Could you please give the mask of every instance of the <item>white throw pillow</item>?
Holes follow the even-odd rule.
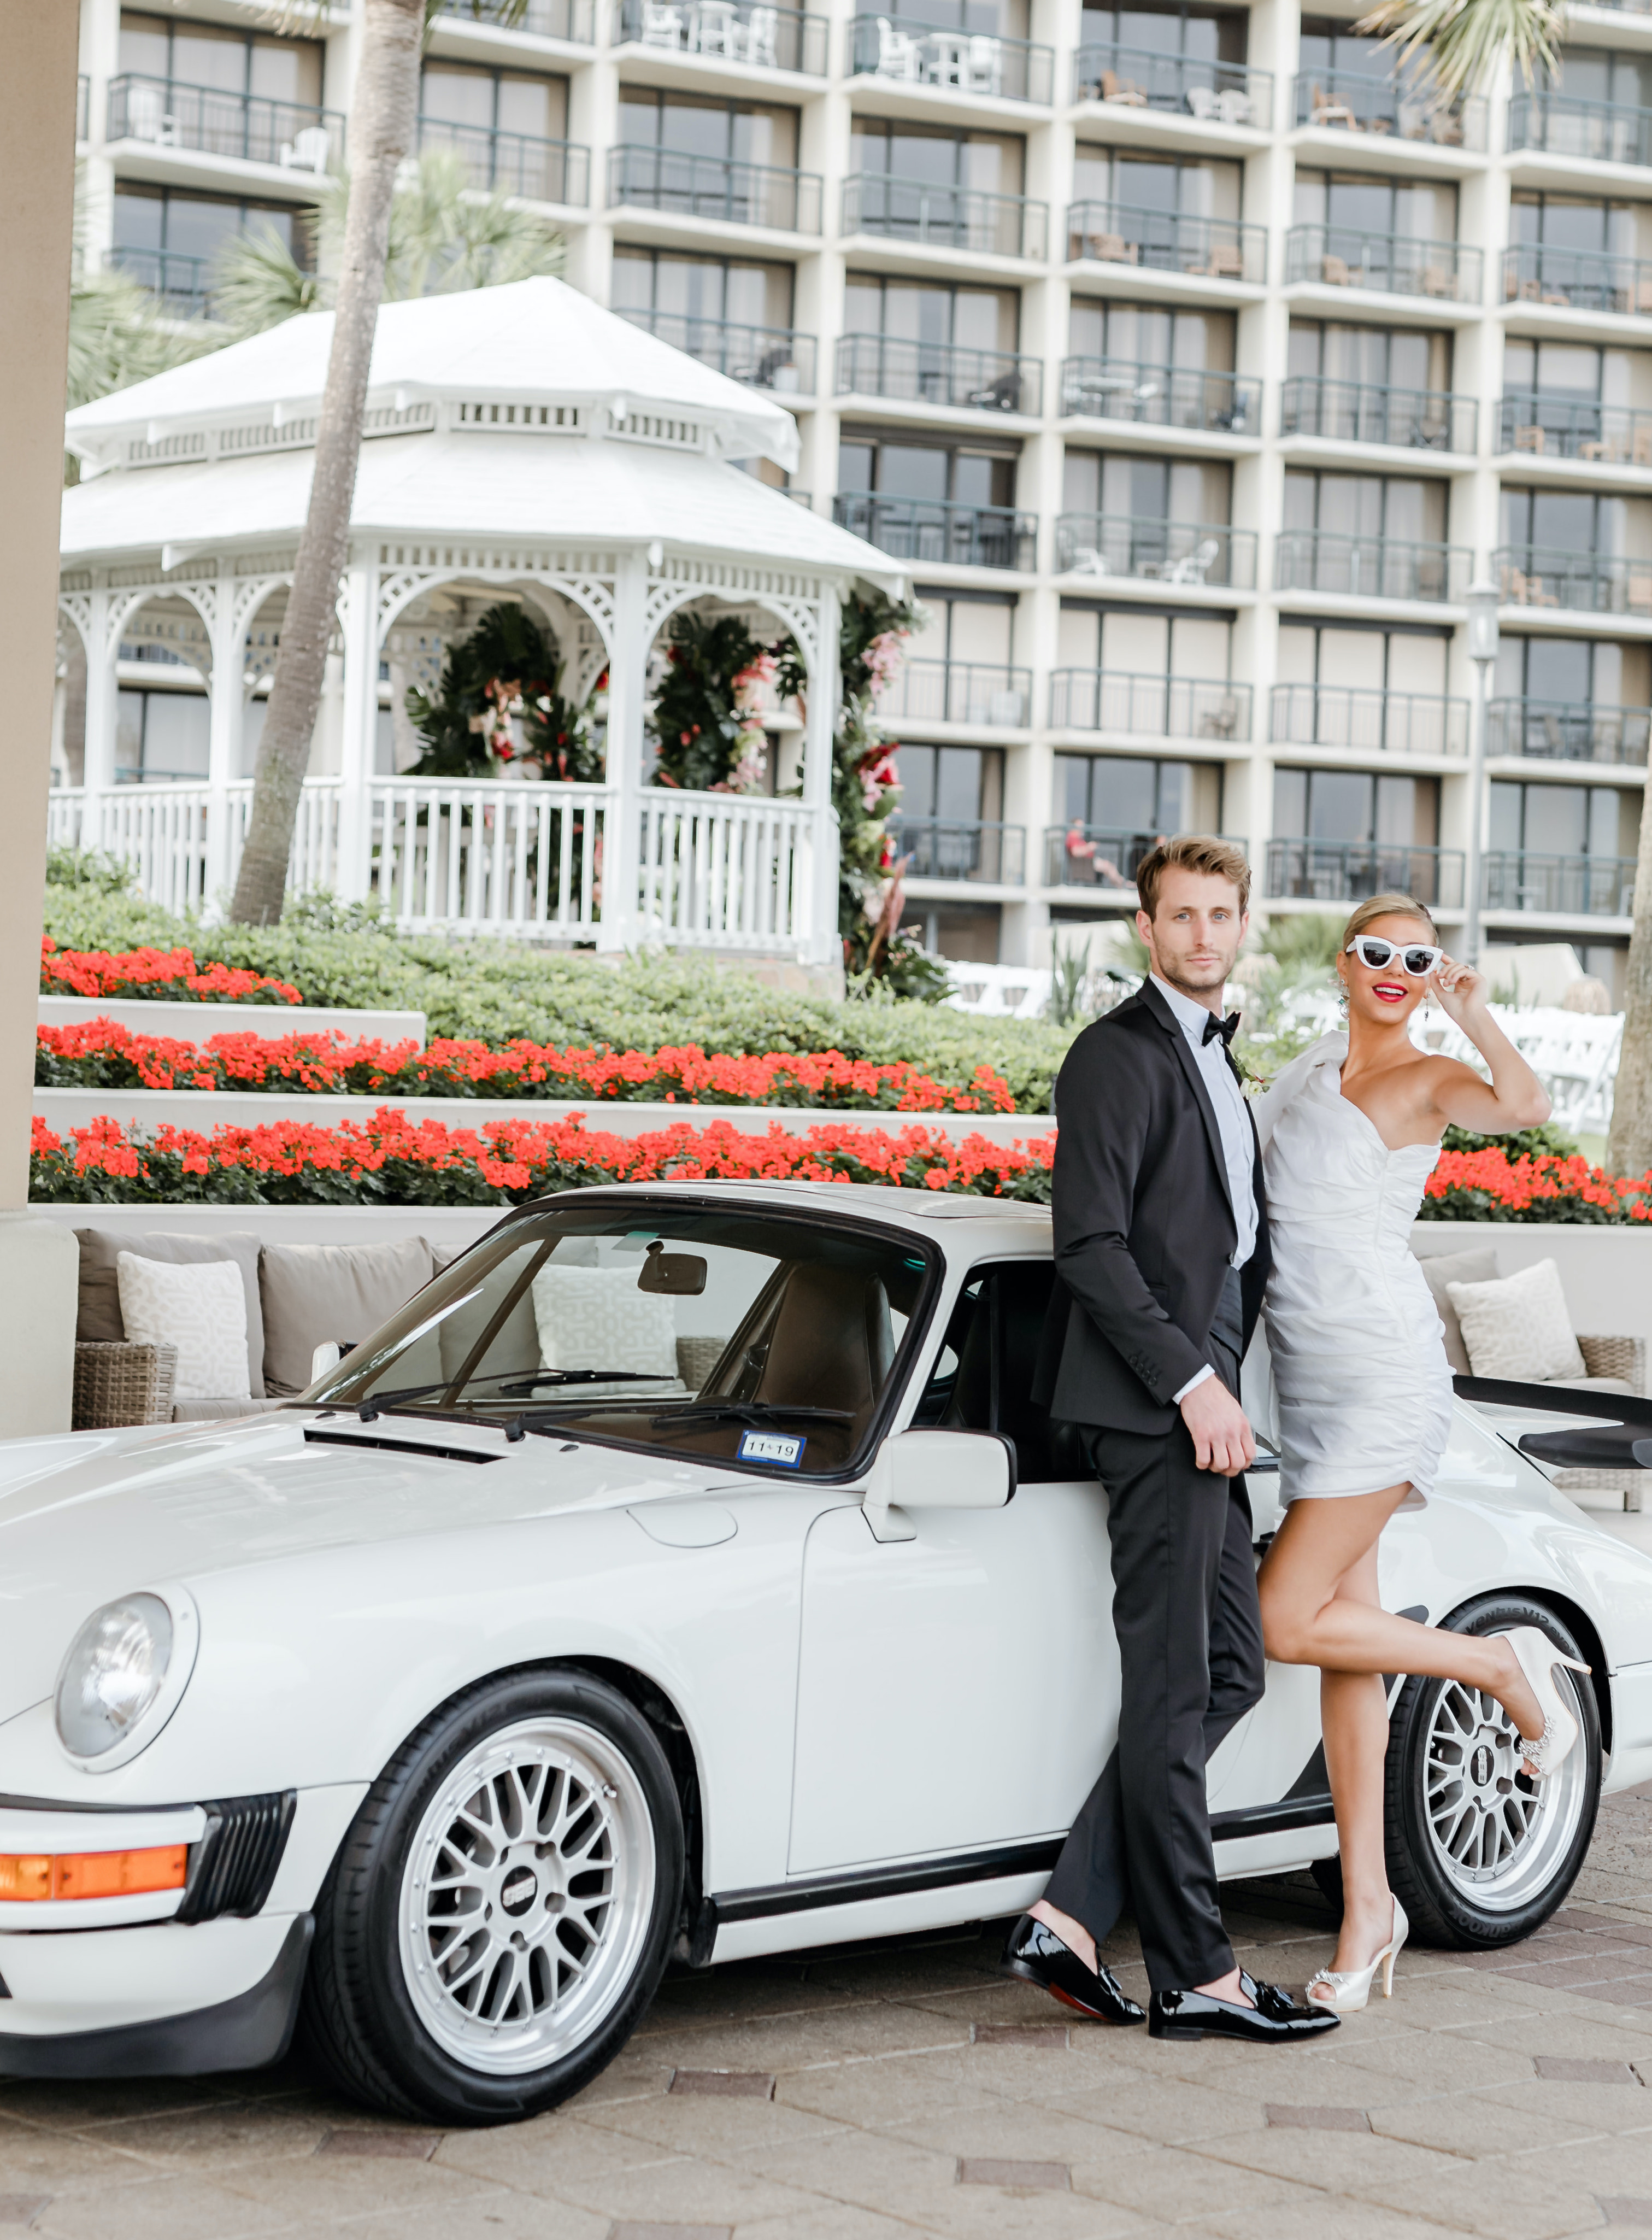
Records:
[[[1450,1283],[1445,1287],[1459,1317],[1466,1349],[1475,1377],[1537,1383],[1582,1377],[1588,1372],[1571,1323],[1555,1260],[1546,1259],[1509,1277],[1482,1283]]]
[[[170,1343],[178,1349],[175,1399],[243,1399],[250,1397],[246,1296],[241,1267],[233,1260],[165,1263],[122,1250],[117,1257],[117,1274],[122,1316],[127,1339],[140,1343]]]
[[[636,1263],[626,1269],[548,1265],[534,1279],[531,1289],[543,1365],[545,1369],[619,1370],[676,1379],[675,1314],[671,1297],[638,1291]]]

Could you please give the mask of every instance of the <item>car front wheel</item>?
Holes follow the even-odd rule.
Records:
[[[1492,1697],[1454,1681],[1416,1676],[1407,1679],[1394,1706],[1386,1770],[1386,1827],[1389,1878],[1422,1941],[1463,1949],[1498,1948],[1529,1936],[1562,1903],[1582,1866],[1594,1829],[1602,1779],[1602,1741],[1595,1691],[1582,1676],[1557,1670],[1555,1683],[1582,1730],[1578,1742],[1555,1775],[1539,1784],[1520,1773],[1519,1731]],[[1447,1622],[1452,1630],[1486,1636],[1527,1625],[1540,1628],[1567,1657],[1583,1656],[1574,1636],[1552,1611],[1522,1596],[1500,1595],[1476,1601]]]
[[[370,1791],[320,1895],[303,2021],[303,2042],[338,2086],[384,2111],[472,2125],[518,2119],[551,2107],[585,2084],[619,2050],[656,1989],[676,1926],[683,1876],[683,1822],[670,1770],[655,1733],[619,1690],[583,1672],[542,1670],[486,1682],[440,1709],[404,1745]]]

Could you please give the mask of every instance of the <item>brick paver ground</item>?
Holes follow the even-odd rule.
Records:
[[[1065,2022],[1039,1994],[996,1976],[1000,1926],[907,1946],[755,1963],[669,1979],[628,2051],[581,2097],[551,2116],[505,2130],[448,2133],[385,2123],[317,2090],[298,2069],[202,2082],[0,2086],[0,2226],[75,2240],[237,2240],[237,2236],[344,2232],[373,2240],[1104,2240],[1173,2232],[1235,2240],[1413,2240],[1444,2231],[1540,2240],[1605,2230],[1652,2231],[1652,1789],[1609,1801],[1573,1899],[1537,1938],[1483,1958],[1408,1949],[1394,1995],[1318,2044],[1286,2053],[1150,2042],[1145,2034]],[[1331,1954],[1330,1917],[1311,1883],[1229,1884],[1229,1924],[1242,1958],[1260,1974],[1299,1985]],[[1144,1989],[1128,1938],[1116,1954],[1127,1989]]]

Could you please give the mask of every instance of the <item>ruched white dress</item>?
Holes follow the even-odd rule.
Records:
[[[1410,1482],[1406,1508],[1421,1507],[1431,1488],[1450,1429],[1453,1390],[1440,1318],[1409,1238],[1426,1183],[1440,1155],[1438,1146],[1387,1147],[1369,1117],[1340,1092],[1347,1035],[1325,1036],[1285,1070],[1256,1109],[1262,1143],[1272,1263],[1263,1304],[1280,1443],[1282,1499],[1349,1497]]]

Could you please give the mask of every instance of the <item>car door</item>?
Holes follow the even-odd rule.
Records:
[[[1049,1262],[1003,1263],[977,1269],[961,1295],[914,1424],[1003,1430],[1016,1443],[1020,1483],[1003,1510],[915,1512],[912,1540],[879,1543],[858,1505],[834,1510],[815,1521],[805,1546],[796,1741],[788,1872],[803,1874],[1063,1835],[1096,1777],[1117,1732],[1118,1670],[1103,1496],[1076,1453],[1052,1452],[1046,1424],[1028,1396],[1052,1271]]]

